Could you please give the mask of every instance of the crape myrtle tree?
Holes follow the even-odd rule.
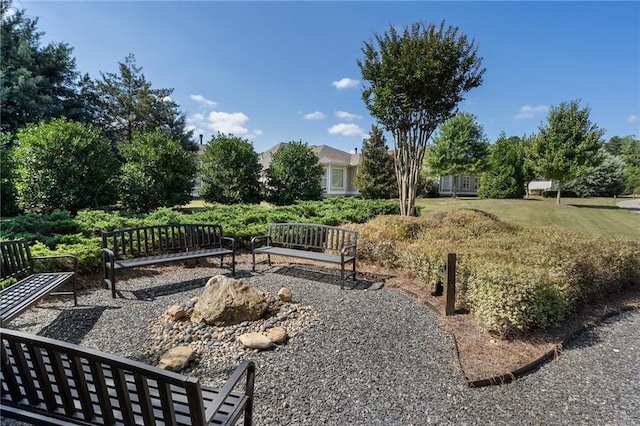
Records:
[[[183,205],[191,200],[191,192],[194,187],[197,169],[192,153],[188,151],[177,141],[171,138],[167,133],[159,131],[144,133],[137,133],[133,135],[132,141],[121,145],[120,153],[124,160],[119,186],[120,200],[128,210],[143,212],[147,212],[160,207],[171,207],[177,205]]]
[[[76,90],[78,82],[75,59],[71,55],[73,49],[66,44],[53,42],[45,45],[41,45],[41,37],[45,34],[37,30],[38,18],[32,19],[26,16],[24,11],[12,7],[12,1],[0,0],[0,74],[2,82],[0,88],[0,130],[13,136],[28,123],[35,123],[55,117],[65,116],[78,121],[83,114]]]
[[[523,168],[524,164],[524,153],[521,146],[522,142],[520,138],[515,136],[507,137],[504,132],[499,135],[497,140],[491,148],[486,171],[481,178],[478,192],[478,196],[482,198],[494,198],[498,199],[517,198],[522,198],[525,193],[524,172]]]
[[[457,105],[463,100],[465,93],[481,84],[485,69],[481,67],[482,58],[478,56],[475,42],[459,32],[457,27],[447,26],[443,20],[440,25],[416,23],[406,27],[400,32],[392,26],[383,34],[374,34],[374,40],[366,42],[362,50],[364,57],[357,60],[363,79],[369,84],[363,88],[362,97],[370,113],[392,135],[395,171],[398,187],[402,215],[414,215],[419,178],[428,141],[437,126],[455,114]]]
[[[547,125],[542,126],[532,149],[532,157],[539,175],[545,178],[555,180],[558,188],[556,202],[560,205],[563,185],[567,182],[585,175],[593,168],[600,164],[602,157],[600,150],[603,145],[602,138],[604,131],[591,122],[589,118],[590,111],[589,107],[580,108],[579,99],[568,102],[563,102],[558,106],[551,106],[547,119]]]
[[[466,112],[461,112],[450,118],[439,126],[438,133],[433,136],[433,144],[429,148],[429,154],[426,160],[427,167],[435,173],[441,176],[446,175],[453,175],[452,185],[453,191],[453,197],[456,197],[457,177],[461,174],[476,174],[485,170],[489,149],[489,144],[484,133],[483,126],[476,122],[476,118],[473,114]]]
[[[142,68],[136,65],[135,56],[130,54],[120,63],[118,73],[101,73],[101,78],[93,82],[93,96],[97,104],[97,121],[107,134],[118,145],[131,142],[137,133],[147,133],[155,131],[163,131],[173,140],[177,141],[186,149],[192,151],[197,150],[197,146],[192,139],[192,131],[187,131],[185,127],[186,117],[179,109],[179,105],[170,98],[174,89],[154,89],[151,84],[142,73]]]
[[[382,129],[373,124],[368,138],[363,140],[361,159],[355,179],[354,184],[361,194],[363,198],[378,199],[388,199],[393,197],[397,192],[397,182],[395,176],[393,158],[389,151]]]
[[[248,140],[229,134],[218,133],[217,136],[213,136],[205,149],[201,158],[200,173],[203,183],[201,195],[206,201],[226,204],[245,203],[259,203],[261,199],[260,175],[262,167],[259,161],[259,156],[255,151],[253,146]]]
[[[322,195],[321,179],[324,173],[324,168],[319,162],[319,158],[306,143],[299,141],[293,141],[285,144],[273,154],[271,162],[265,173],[267,180],[267,200],[278,205],[286,205],[305,200],[320,200]]]
[[[14,155],[16,166],[16,175],[15,184],[18,206],[26,211],[48,213],[54,210],[67,210],[74,214],[79,210],[85,208],[100,208],[115,203],[117,195],[113,179],[118,173],[119,164],[112,151],[110,142],[97,127],[61,118],[56,118],[47,123],[31,124],[18,132]]]

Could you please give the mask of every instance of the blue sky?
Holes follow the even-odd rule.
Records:
[[[591,120],[606,131],[605,138],[640,133],[640,2],[301,2],[131,1],[74,2],[14,0],[14,7],[25,9],[28,16],[39,18],[38,28],[45,33],[43,42],[64,42],[73,47],[78,71],[97,79],[101,72],[115,72],[130,52],[154,88],[174,88],[172,96],[188,117],[188,124],[207,141],[218,130],[251,140],[259,153],[280,142],[300,140],[311,145],[326,144],[349,152],[361,146],[374,121],[361,99],[362,82],[357,62],[365,41],[370,41],[374,33],[384,33],[391,25],[401,27],[418,21],[439,23],[444,20],[475,40],[486,70],[483,85],[469,92],[458,108],[476,115],[491,142],[501,133],[520,136],[533,133],[545,122],[549,106],[576,99],[591,108]]]

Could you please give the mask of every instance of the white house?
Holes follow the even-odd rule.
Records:
[[[528,183],[527,192],[530,195],[541,195],[545,191],[552,191],[557,190],[557,185],[551,180],[535,180]]]
[[[354,182],[361,156],[357,152],[352,154],[326,145],[320,145],[318,146],[310,146],[313,152],[319,157],[319,162],[324,168],[324,174],[321,179],[321,185],[324,191],[325,196],[360,196],[359,191],[354,187]],[[287,144],[285,143],[280,143],[259,155],[259,159],[264,171],[268,168],[274,153]]]
[[[480,175],[446,175],[444,176],[440,176],[439,181],[439,194],[445,196],[454,194],[454,185],[455,187],[455,194],[461,196],[477,196],[480,178]]]

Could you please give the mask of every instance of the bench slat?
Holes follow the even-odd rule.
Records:
[[[204,408],[217,398],[222,398],[222,403],[213,416],[215,420],[212,424],[234,424],[244,411],[245,419],[251,420],[254,372],[253,363],[245,361],[233,373],[230,380],[236,380],[246,374],[245,393],[236,392],[228,383],[223,389],[201,388],[197,379],[149,366],[138,362],[42,337],[10,330],[1,329],[2,369],[0,373],[2,392],[0,410],[4,416],[21,420],[35,419],[41,424],[126,425],[163,425],[198,426],[208,424]],[[27,392],[31,392],[36,397],[26,398]],[[221,395],[222,390],[228,394]]]

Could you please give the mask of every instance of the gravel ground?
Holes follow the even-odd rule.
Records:
[[[274,294],[284,285],[293,291],[293,302],[298,305],[297,331],[286,344],[261,352],[233,347],[238,359],[252,359],[257,365],[255,396],[255,425],[424,425],[429,424],[482,425],[640,425],[640,311],[622,314],[583,334],[565,349],[559,358],[542,366],[535,372],[508,385],[474,389],[467,387],[458,365],[453,338],[438,327],[435,315],[401,291],[384,287],[382,283],[359,280],[354,289],[341,289],[335,275],[297,267],[271,267],[253,275],[245,265],[238,265],[238,278],[267,293]],[[198,266],[194,268],[151,269],[145,275],[118,282],[124,298],[112,299],[109,289],[83,290],[76,309],[68,299],[54,298],[24,313],[10,324],[12,328],[56,338],[139,360],[149,359],[144,349],[154,346],[151,327],[168,307],[200,294],[207,279],[226,270]],[[237,360],[227,358],[219,362],[212,362],[202,353],[200,363],[192,369],[205,384],[220,386]],[[1,418],[3,425],[18,424]]]

